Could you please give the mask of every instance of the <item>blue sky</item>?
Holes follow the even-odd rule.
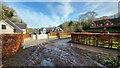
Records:
[[[116,2],[6,2],[6,5],[14,9],[19,17],[26,23],[27,23],[28,27],[33,28],[47,27],[51,25],[52,26],[57,26],[64,22],[64,21],[77,20],[78,20],[78,16],[81,14],[83,14],[89,11],[93,11],[97,12],[98,16],[96,17],[107,16],[112,15],[117,13],[118,11],[118,3]]]

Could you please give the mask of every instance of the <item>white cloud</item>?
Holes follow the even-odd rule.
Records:
[[[19,16],[27,23],[29,27],[45,27],[50,25],[55,26],[56,26],[64,22],[65,21],[72,20],[72,19],[77,17],[81,14],[78,12],[75,12],[80,10],[82,15],[83,14],[89,11],[96,11],[99,15],[97,16],[101,16],[105,15],[110,16],[108,15],[115,14],[117,11],[117,2],[113,3],[115,2],[91,2],[85,4],[87,5],[83,5],[84,7],[85,8],[78,9],[78,7],[82,7],[81,6],[75,7],[69,2],[60,2],[58,3],[49,3],[47,4],[47,8],[49,8],[48,11],[51,12],[51,16],[50,14],[49,16],[41,12],[36,12],[32,10],[31,9],[31,8],[21,5],[13,5],[12,8],[14,8]],[[73,12],[75,16],[71,18],[70,15],[72,15],[72,14]],[[68,0],[71,1],[73,0]],[[76,7],[77,9],[75,10]]]
[[[47,27],[53,23],[52,19],[43,13],[41,12],[37,12],[39,13],[27,10],[22,11],[24,10],[22,9],[20,9],[16,11],[21,18],[31,27],[38,27],[36,28],[41,27]]]
[[[60,21],[60,16],[59,16],[55,14],[53,14],[52,17],[53,19],[56,23]]]
[[[84,5],[86,6],[85,10],[93,11],[100,7],[103,3],[104,2],[89,2]]]
[[[8,2],[118,2],[120,0],[3,0],[1,1]]]
[[[62,23],[64,21],[68,18],[70,14],[74,12],[74,10],[70,3],[68,2],[59,2],[57,5],[49,4],[47,6],[50,11],[52,15],[52,17],[55,21],[54,22],[58,23]],[[70,1],[71,0],[69,0],[69,1]]]
[[[56,15],[56,13],[59,17],[61,14],[62,18],[67,18],[70,14],[74,12],[74,10],[70,3],[68,2],[59,2],[59,4],[55,6],[51,4],[48,4],[47,6],[53,15]]]
[[[62,4],[58,6],[58,7],[60,14],[64,15],[63,16],[63,18],[67,18],[70,14],[74,12],[74,10],[70,4],[71,3],[65,2],[64,3],[60,3]]]
[[[33,27],[34,28],[47,27],[50,25],[54,25],[54,23],[53,19],[52,19],[48,16],[41,12],[36,12],[31,10],[30,8],[23,5],[22,4],[20,8],[20,4],[19,6],[13,6],[15,5],[11,6],[14,10],[15,9],[16,12],[19,17],[26,23],[27,23],[28,27],[32,27],[31,28]],[[23,9],[23,7],[24,7],[24,8]]]
[[[86,2],[85,8],[86,6],[85,11],[94,11],[98,13],[98,16],[96,17],[105,16],[109,16],[117,13],[118,11],[118,2],[88,2],[87,4]]]
[[[74,10],[70,4],[71,3],[60,3],[54,7],[53,5],[55,4],[49,5],[48,6],[49,10],[48,11],[50,10],[51,14],[51,16],[49,16],[41,12],[36,12],[32,9],[31,8],[26,6],[22,4],[8,5],[12,8],[16,10],[14,11],[16,11],[18,16],[26,23],[28,24],[28,27],[38,27],[36,28],[41,27],[46,27],[50,25],[55,26],[57,26],[62,23],[67,19],[70,14],[74,12]]]
[[[54,9],[52,4],[48,4],[46,5],[48,9],[51,13],[51,17],[54,21],[54,25],[58,26],[58,22],[59,24],[61,20],[61,18],[57,11],[58,10],[57,7],[54,7]]]
[[[108,2],[105,3],[99,7],[100,8],[95,11],[98,13],[100,14],[97,16],[108,16],[118,13],[118,3],[116,2],[109,2],[107,3]]]

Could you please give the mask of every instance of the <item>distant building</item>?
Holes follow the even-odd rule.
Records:
[[[44,28],[39,32],[42,34],[46,34],[46,28]]]
[[[26,30],[25,30],[26,29],[26,26],[23,26],[21,25],[21,28],[20,25],[18,26],[18,25],[16,25],[16,24],[7,19],[7,20],[2,20],[0,21],[0,34],[19,34],[20,33],[20,34],[26,33]],[[23,28],[24,27],[24,28]],[[21,29],[22,28],[22,29]]]
[[[29,28],[29,32],[27,33],[32,34],[39,34],[40,33],[40,29],[38,28]]]
[[[53,32],[64,32],[62,31],[64,30],[59,27],[48,27],[50,28],[45,28],[46,29],[46,33]],[[44,28],[41,28],[40,30],[41,32]]]
[[[51,32],[63,32],[63,30],[59,27],[49,27],[47,28],[33,28],[29,29],[29,33],[32,34],[41,34],[41,31],[43,31],[43,29],[46,34],[47,34]]]
[[[63,32],[63,29],[59,27],[54,27],[53,30],[53,32]]]
[[[109,27],[113,27],[120,26],[120,19],[119,18],[116,18],[112,19],[106,19],[102,20],[94,21],[91,23],[90,28],[98,28]]]

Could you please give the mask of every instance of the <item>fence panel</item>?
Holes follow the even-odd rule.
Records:
[[[108,33],[110,34],[106,33],[71,33],[71,38],[73,42],[78,43],[89,45],[91,45],[103,47],[112,48],[119,49],[120,47],[120,33]]]
[[[72,35],[70,33],[64,32],[50,32],[49,34],[49,38],[53,37],[56,38],[61,38],[70,37]]]

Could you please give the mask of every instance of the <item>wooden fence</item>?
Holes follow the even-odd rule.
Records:
[[[23,38],[25,39],[26,38],[30,38],[31,36],[31,34],[23,34]]]
[[[112,48],[119,49],[120,47],[120,33],[108,33],[110,34],[106,33],[71,33],[71,38],[73,42],[87,45],[91,45],[103,47]]]
[[[52,37],[57,38],[61,38],[70,37],[71,35],[71,33],[63,32],[51,32],[48,34],[50,39]]]

